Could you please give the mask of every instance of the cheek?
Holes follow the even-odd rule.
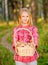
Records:
[[[22,16],[22,21],[24,21],[24,18]]]
[[[29,21],[29,20],[28,16],[26,20]]]
[[[29,20],[29,17],[26,19]]]

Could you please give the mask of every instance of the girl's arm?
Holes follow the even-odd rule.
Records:
[[[38,31],[37,27],[34,26],[33,29],[33,34],[34,42],[36,49],[38,46]]]
[[[15,45],[17,41],[18,35],[17,37],[16,28],[13,29],[12,40],[12,47],[14,51],[15,49]]]

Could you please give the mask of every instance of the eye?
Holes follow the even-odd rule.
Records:
[[[28,17],[28,16],[27,15],[27,17]]]
[[[26,17],[29,17],[27,14]]]
[[[22,17],[24,17],[23,15]]]
[[[26,17],[24,16],[23,16],[21,17]]]

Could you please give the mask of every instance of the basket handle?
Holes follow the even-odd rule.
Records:
[[[19,28],[15,31],[18,32],[20,30],[27,30],[30,34],[32,37],[32,41],[34,42],[33,36],[30,30],[26,28]]]

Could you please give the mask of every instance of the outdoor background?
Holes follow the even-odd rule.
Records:
[[[0,65],[15,65],[15,63],[13,59],[14,52],[13,51],[11,45],[12,47],[12,36],[13,28],[19,25],[18,22],[18,15],[20,8],[26,7],[30,10],[33,20],[34,25],[37,26],[38,30],[39,39],[38,40],[38,50],[37,48],[40,57],[39,57],[38,61],[38,65],[48,65],[48,0],[0,0]]]

